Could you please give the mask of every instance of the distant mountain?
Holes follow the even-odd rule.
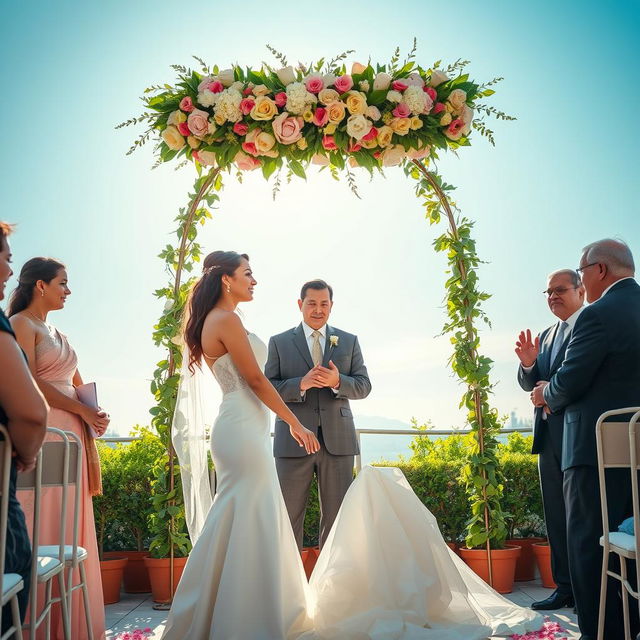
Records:
[[[372,428],[387,429],[411,429],[411,424],[400,420],[387,417],[379,416],[355,415],[354,418],[355,424],[357,428],[361,428],[368,429]]]

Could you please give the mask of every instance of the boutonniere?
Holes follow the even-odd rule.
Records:
[[[338,346],[339,340],[339,336],[335,335],[330,335],[329,339],[331,347],[335,348],[336,347]]]

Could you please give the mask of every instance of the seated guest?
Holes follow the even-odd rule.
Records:
[[[63,308],[70,293],[66,267],[54,259],[37,257],[26,262],[19,275],[18,286],[12,294],[8,314],[19,343],[26,354],[33,375],[51,408],[48,425],[76,433],[83,443],[83,463],[78,531],[78,544],[87,550],[88,556],[84,563],[89,595],[89,604],[94,640],[102,640],[105,635],[104,606],[92,501],[92,496],[101,492],[100,466],[95,442],[89,431],[89,426],[99,435],[103,434],[109,423],[109,416],[103,411],[84,404],[78,398],[75,388],[83,383],[78,367],[78,359],[66,337],[47,321],[49,312]],[[45,489],[41,506],[40,540],[44,545],[57,543],[59,514],[61,510],[61,491],[57,488]],[[78,639],[88,637],[81,590],[75,590],[72,601],[71,636]],[[60,640],[64,637],[60,609],[55,607],[52,614],[53,637]],[[32,494],[19,496],[28,519],[33,508]],[[73,510],[67,509],[67,544],[71,543]],[[75,576],[75,583],[79,583],[79,576]]]
[[[5,561],[5,572],[20,574],[25,587],[18,595],[21,622],[24,621],[27,606],[30,580],[31,548],[24,515],[16,496],[16,481],[17,471],[27,471],[33,468],[45,434],[48,407],[32,377],[23,354],[18,345],[10,325],[4,313],[0,310],[0,399],[0,422],[7,427],[14,449],[14,456],[10,473],[10,481]],[[5,284],[13,272],[10,265],[11,255],[8,237],[13,227],[0,221],[0,301],[4,298]],[[2,634],[12,626],[11,606],[7,605],[2,610]]]
[[[564,409],[548,414],[540,407],[536,407],[534,419],[534,435],[532,453],[539,454],[538,461],[545,519],[551,551],[551,564],[553,577],[557,588],[550,597],[532,604],[534,610],[552,610],[574,605],[568,560],[565,505],[563,491],[563,473],[561,468]],[[545,293],[549,309],[559,320],[532,341],[531,330],[522,331],[516,344],[516,353],[520,361],[518,372],[518,382],[525,391],[531,392],[539,380],[549,380],[561,365],[572,330],[582,310],[585,292],[578,274],[574,270],[566,269],[554,272],[549,276]]]

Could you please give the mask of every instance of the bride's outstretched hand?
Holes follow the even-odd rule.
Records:
[[[321,448],[317,439],[314,433],[302,426],[303,425],[298,422],[295,424],[290,425],[290,432],[292,436],[302,448],[303,446],[308,454],[316,453]]]

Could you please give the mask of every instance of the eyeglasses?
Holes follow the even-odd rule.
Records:
[[[593,266],[601,263],[597,262],[594,262],[577,268],[576,271],[580,274],[582,274],[585,269],[591,266]]]
[[[572,287],[557,287],[548,289],[542,292],[546,297],[550,297],[554,294],[560,296],[564,295],[568,291],[571,289],[578,289],[577,285]]]

